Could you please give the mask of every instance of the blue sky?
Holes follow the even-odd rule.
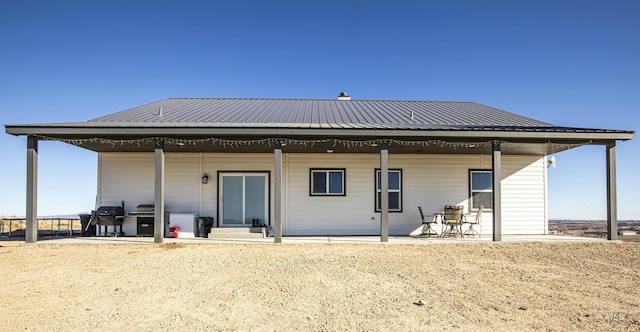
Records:
[[[0,124],[82,121],[169,97],[335,98],[340,91],[347,91],[355,99],[396,99],[473,101],[561,126],[634,130],[640,129],[640,1],[526,1],[522,0],[482,1],[144,1],[127,0],[59,1],[0,0]],[[64,214],[91,210],[95,206],[97,154],[58,142],[41,142],[39,156],[39,215]],[[605,187],[605,147],[587,146],[557,154],[558,168],[549,170],[549,206],[551,218],[604,219],[606,214]],[[0,215],[24,215],[25,189],[26,138],[0,134]],[[640,220],[640,139],[618,143],[618,218]]]

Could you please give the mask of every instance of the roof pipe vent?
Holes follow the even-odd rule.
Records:
[[[338,95],[338,100],[351,100],[351,97],[346,93],[348,92],[341,92],[339,96]]]

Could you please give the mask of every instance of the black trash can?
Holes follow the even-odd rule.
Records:
[[[213,223],[213,218],[211,217],[199,217],[197,220],[197,231],[196,236],[202,237],[204,238],[208,238],[208,234],[212,231],[211,230]]]
[[[196,221],[196,225],[194,231],[194,236],[197,237],[201,237],[203,232],[204,232],[203,220],[202,217],[198,217]]]
[[[79,215],[81,222],[81,236],[85,237],[89,236],[95,236],[96,232],[96,226],[95,224],[91,224],[91,214],[81,214]]]

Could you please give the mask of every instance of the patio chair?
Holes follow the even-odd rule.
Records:
[[[446,230],[442,233],[442,237],[450,236],[455,237],[459,236],[461,237],[463,236],[462,229],[462,225],[465,218],[463,214],[463,206],[446,205],[444,209],[443,218],[443,222],[446,226]]]
[[[437,222],[434,217],[432,220],[430,220],[425,219],[422,208],[418,206],[419,213],[421,218],[423,227],[422,230],[421,234],[418,235],[418,237],[422,237],[424,236],[429,237],[433,235],[434,236],[438,236],[438,233],[432,228],[432,224],[438,223]]]
[[[480,238],[480,234],[482,229],[482,211],[484,207],[483,205],[480,205],[475,218],[474,221],[467,222],[466,219],[464,223],[469,224],[469,226],[467,230],[462,234],[468,236],[473,236],[478,235]],[[480,232],[478,232],[475,228],[474,230],[474,225],[476,225],[480,228]]]

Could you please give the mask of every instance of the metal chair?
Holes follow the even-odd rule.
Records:
[[[463,237],[462,229],[462,225],[465,218],[463,214],[463,206],[459,206],[445,205],[444,212],[442,217],[443,219],[442,221],[447,227],[443,233],[442,232],[442,237],[449,236],[456,237],[458,236]]]
[[[480,237],[481,232],[482,228],[482,211],[484,207],[483,205],[480,205],[478,210],[474,221],[473,222],[469,221],[468,223],[465,219],[464,223],[469,224],[469,226],[467,230],[462,234],[468,236],[473,236],[477,235]],[[478,225],[479,229],[480,227],[480,232],[478,232],[475,228],[474,230],[474,225]]]
[[[421,234],[418,235],[418,237],[422,237],[424,236],[429,237],[433,235],[434,236],[438,236],[438,233],[432,228],[432,224],[438,223],[437,222],[434,217],[432,220],[430,220],[425,219],[422,208],[418,206],[419,213],[421,218],[423,227],[422,230]]]

